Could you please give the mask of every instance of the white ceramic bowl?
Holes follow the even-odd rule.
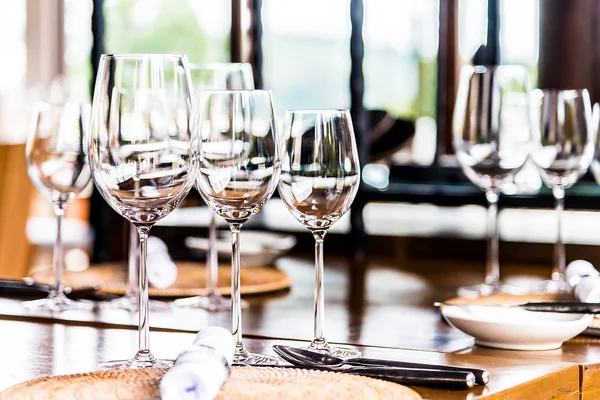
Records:
[[[447,306],[442,309],[442,314],[448,323],[458,329],[474,337],[477,345],[506,349],[521,350],[547,350],[559,348],[563,342],[577,335],[585,330],[593,319],[593,315],[538,312],[527,311],[516,307],[470,305],[463,305],[459,306]]]

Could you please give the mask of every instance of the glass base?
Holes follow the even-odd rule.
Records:
[[[174,361],[157,359],[150,353],[145,353],[145,354],[138,352],[134,358],[129,360],[120,360],[104,362],[98,365],[98,369],[102,370],[111,369],[133,369],[156,368],[169,368],[173,366]]]
[[[539,282],[534,285],[532,292],[540,294],[558,294],[571,293],[572,289],[567,282],[558,280],[548,280]]]
[[[128,291],[125,295],[119,298],[106,303],[102,303],[102,308],[107,309],[120,310],[124,310],[130,312],[139,312],[139,297],[137,293]],[[149,300],[148,304],[150,311],[168,311],[171,309],[169,304],[161,301],[153,300]]]
[[[326,355],[335,357],[343,359],[355,358],[359,358],[362,354],[360,350],[346,347],[342,347],[334,346],[330,345],[327,341],[323,340],[313,340],[309,346],[305,348],[311,351],[320,353]]]
[[[509,285],[501,283],[494,285],[484,283],[476,285],[467,287],[462,287],[458,289],[457,293],[459,297],[466,298],[472,298],[483,297],[501,293],[506,294],[512,294],[516,295],[521,294],[525,294],[527,291],[524,289]]]
[[[214,291],[211,291],[206,294],[187,298],[178,299],[173,302],[178,307],[202,309],[209,311],[227,311],[231,309],[231,300],[222,296]],[[241,308],[248,308],[248,302],[241,299]]]
[[[96,306],[95,302],[87,300],[73,300],[68,298],[64,293],[60,293],[56,291],[52,291],[48,297],[42,299],[27,301],[25,301],[21,304],[28,309],[43,310],[53,312],[61,312],[71,310],[92,310]]]
[[[250,365],[271,366],[275,366],[279,365],[280,361],[277,357],[260,354],[252,353],[248,352],[243,345],[237,345],[236,348],[233,359],[233,365]]]

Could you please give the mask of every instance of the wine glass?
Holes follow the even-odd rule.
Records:
[[[138,231],[134,224],[130,223],[129,228],[128,270],[126,291],[124,295],[114,300],[102,304],[102,308],[111,309],[124,310],[130,312],[139,312],[139,301],[138,284],[139,242]],[[148,303],[149,310],[154,311],[168,311],[170,308],[168,304],[162,301],[153,300],[149,300]]]
[[[53,270],[55,285],[47,298],[22,303],[25,307],[42,309],[50,311],[63,311],[71,309],[91,309],[95,305],[91,301],[73,301],[65,295],[63,283],[64,253],[62,238],[62,222],[67,204],[77,196],[90,182],[90,174],[84,142],[87,134],[86,130],[90,114],[90,104],[38,102],[34,111],[33,128],[30,132],[26,147],[26,157],[29,177],[40,193],[52,204],[57,220],[56,240],[54,244],[53,259]]]
[[[151,227],[177,207],[193,186],[196,173],[199,141],[191,132],[189,125],[192,99],[190,77],[185,56],[177,55],[148,54],[144,55],[102,55],[95,87],[90,128],[89,153],[92,175],[97,188],[103,197],[112,208],[136,226],[139,237],[139,350],[133,359],[103,363],[99,368],[115,368],[130,369],[152,367],[169,367],[169,362],[156,359],[149,351],[148,294],[148,278],[146,272],[147,240]]]
[[[247,352],[242,341],[242,321],[240,301],[240,230],[246,221],[260,211],[275,190],[280,172],[280,150],[277,143],[275,122],[270,90],[231,90],[211,91],[207,90],[202,92],[196,113],[198,118],[196,125],[202,140],[202,146],[197,184],[200,193],[208,205],[220,216],[228,222],[232,235],[232,249],[231,330],[236,342],[234,357],[234,363],[256,365],[278,365],[277,358]]]
[[[530,147],[531,127],[531,110],[529,104],[530,91],[527,70],[519,66],[468,66],[462,68],[453,119],[453,143],[457,158],[467,178],[484,191],[488,205],[487,248],[487,257],[484,283],[473,286],[459,288],[458,294],[462,297],[473,297],[490,295],[496,293],[518,293],[522,290],[501,283],[498,254],[497,203],[502,190],[507,185],[511,185],[515,176],[522,168],[527,160]]]
[[[229,90],[254,89],[254,83],[251,64],[247,63],[214,63],[205,65],[190,65],[190,72],[196,96],[203,90]],[[217,241],[217,214],[212,212],[209,227],[209,236],[206,263],[206,291],[201,295],[175,300],[175,305],[185,307],[199,308],[212,311],[230,310],[232,301],[221,296],[218,290],[218,268]],[[247,302],[241,300],[241,307],[247,307]]]
[[[565,278],[566,262],[562,228],[565,190],[574,185],[590,166],[594,156],[595,139],[596,129],[593,125],[591,102],[588,91],[584,89],[563,90],[549,89],[536,91],[533,98],[536,103],[534,108],[536,125],[532,158],[538,169],[545,185],[551,189],[554,197],[557,216],[557,223],[558,233],[554,248],[554,263],[551,276],[551,280],[542,282],[536,287],[536,291],[555,293],[566,292],[570,290]]]
[[[356,349],[332,347],[328,343],[323,334],[324,324],[323,245],[325,236],[331,226],[341,218],[349,209],[356,195],[360,182],[360,167],[351,118],[349,110],[295,110],[286,112],[283,139],[282,173],[279,184],[279,192],[283,201],[293,216],[312,233],[315,240],[315,290],[314,313],[314,338],[308,349],[343,358],[358,357],[361,353]]]

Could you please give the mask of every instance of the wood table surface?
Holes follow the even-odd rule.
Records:
[[[473,346],[473,339],[447,325],[432,304],[453,297],[459,285],[477,283],[483,273],[469,264],[434,261],[404,264],[392,260],[357,262],[327,257],[325,274],[326,316],[325,334],[330,341],[358,345],[366,357],[374,357],[486,368],[490,371],[491,379],[488,385],[460,391],[414,387],[425,399],[600,399],[600,340],[580,337],[566,344],[560,349],[548,351],[509,351]],[[0,389],[33,378],[48,375],[92,371],[100,361],[131,357],[136,351],[136,313],[98,311],[90,313],[64,313],[57,316],[25,313],[20,305],[20,300],[4,298],[0,300],[0,353],[5,362],[0,363]],[[249,298],[250,307],[243,312],[245,341],[250,350],[271,353],[272,344],[300,345],[311,338],[313,274],[312,259],[290,256],[279,259],[276,265],[292,278],[292,290],[275,295]],[[193,333],[207,325],[229,326],[228,312],[210,314],[201,310],[174,310],[164,313],[151,313],[151,349],[158,357],[173,358],[193,339]],[[513,284],[526,283],[544,276],[551,269],[519,266],[503,266],[504,280]]]

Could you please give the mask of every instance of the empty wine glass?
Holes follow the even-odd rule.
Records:
[[[308,349],[343,358],[360,356],[360,352],[356,349],[331,347],[324,337],[323,246],[325,236],[331,226],[341,218],[349,209],[356,195],[360,181],[360,167],[351,118],[348,110],[295,110],[286,112],[283,139],[282,173],[279,184],[279,192],[283,201],[293,216],[311,232],[315,240],[315,289],[314,312],[314,338]]]
[[[139,271],[139,350],[133,359],[103,363],[100,368],[128,368],[169,367],[170,362],[156,359],[149,350],[148,277],[146,271],[147,241],[151,227],[177,207],[193,186],[196,173],[199,141],[191,133],[189,121],[191,112],[191,86],[186,56],[176,55],[148,54],[144,55],[105,55],[101,57],[95,88],[90,129],[89,154],[92,173],[97,189],[112,208],[136,226],[140,242]]]
[[[240,301],[240,230],[246,221],[260,211],[275,190],[280,172],[280,153],[277,143],[275,123],[271,95],[270,91],[258,90],[236,90],[210,91],[202,91],[197,111],[197,125],[202,141],[199,172],[197,180],[197,186],[203,198],[214,211],[228,222],[232,235],[232,247],[231,328],[236,344],[234,363],[239,364],[274,365],[278,364],[277,358],[247,352],[242,341],[242,321]]]
[[[102,308],[124,310],[130,312],[138,312],[139,308],[138,277],[139,267],[138,268],[139,258],[139,238],[137,229],[134,224],[129,223],[129,237],[127,285],[125,294],[117,299],[102,304]],[[162,301],[153,300],[149,300],[148,303],[149,310],[154,311],[165,311],[170,310],[169,304]]]
[[[210,63],[208,64],[191,64],[189,67],[193,85],[195,90],[197,90],[196,96],[198,96],[201,90],[239,90],[254,89],[254,81],[251,63]]]
[[[32,129],[29,135],[26,147],[26,156],[29,176],[37,190],[52,204],[57,220],[57,227],[53,255],[53,272],[55,284],[47,298],[25,302],[24,306],[30,308],[39,308],[51,311],[63,311],[71,309],[91,309],[95,305],[91,301],[73,301],[65,295],[63,283],[64,253],[62,238],[62,222],[67,204],[77,196],[90,182],[90,173],[87,161],[87,150],[84,145],[89,117],[89,104],[64,103],[54,104],[42,102],[36,104]]]
[[[251,64],[245,63],[213,63],[204,65],[190,65],[190,72],[195,93],[198,97],[202,90],[229,90],[254,89],[254,83]],[[177,306],[200,308],[210,311],[230,310],[232,301],[221,296],[218,290],[218,266],[217,243],[217,214],[213,212],[210,219],[207,255],[206,260],[206,273],[205,277],[206,291],[201,295],[187,298],[179,299],[174,302]],[[241,307],[247,307],[248,303],[242,300]]]
[[[527,160],[530,147],[531,127],[531,112],[529,104],[529,81],[526,69],[518,66],[500,66],[490,67],[469,65],[462,68],[453,119],[453,143],[457,158],[467,178],[484,191],[488,203],[487,248],[487,257],[484,283],[473,286],[460,288],[458,294],[462,297],[472,297],[483,296],[501,292],[510,293],[518,293],[523,291],[501,283],[498,254],[497,202],[505,185],[512,184],[514,177],[522,168]]]
[[[551,189],[555,200],[558,233],[554,248],[554,262],[551,280],[542,282],[536,287],[537,291],[556,293],[569,291],[569,287],[565,279],[566,262],[562,228],[565,190],[574,185],[590,166],[594,155],[596,129],[593,125],[592,110],[589,94],[586,89],[568,90],[549,90],[536,90],[533,97],[535,104],[534,108],[536,125],[532,158],[538,169],[545,185]]]

